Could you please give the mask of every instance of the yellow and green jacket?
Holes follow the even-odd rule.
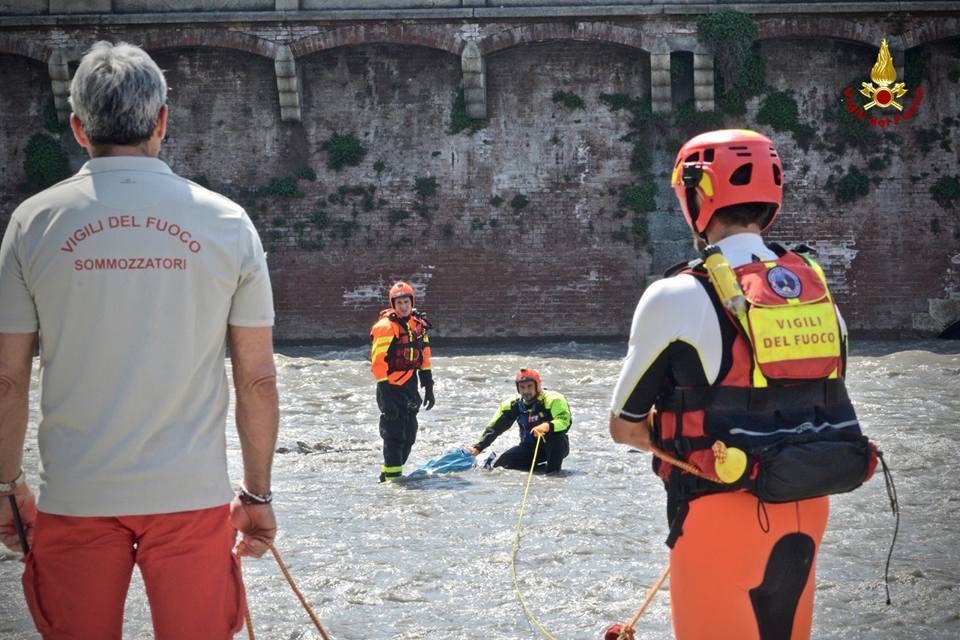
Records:
[[[535,436],[531,434],[532,428],[545,422],[550,422],[550,433],[567,433],[572,423],[572,418],[568,403],[562,394],[552,391],[541,391],[532,406],[526,406],[520,396],[508,399],[500,404],[497,411],[481,435],[479,441],[473,446],[482,451],[514,423],[518,424],[521,443],[535,441]]]

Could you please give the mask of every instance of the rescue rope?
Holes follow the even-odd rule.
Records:
[[[268,546],[282,572],[307,613],[324,640],[330,640],[328,635],[320,623],[318,618],[295,583],[287,567],[272,542],[267,542]]]
[[[244,619],[247,630],[247,633],[249,640],[255,640],[252,619],[250,613],[249,603],[247,601],[244,611]],[[245,591],[245,584],[243,579],[242,562],[241,557],[237,554],[237,561],[238,571],[240,575],[241,582],[244,586]]]
[[[671,566],[668,562],[655,582],[650,589],[645,599],[637,611],[629,622],[623,626],[616,640],[634,640],[635,626],[646,609],[670,573]]]
[[[537,462],[537,458],[542,436],[537,436],[530,470],[527,477],[515,530],[515,535],[512,549],[511,566],[514,590],[521,607],[528,619],[541,635],[549,640],[557,640],[539,621],[529,608],[524,599],[520,589],[516,566],[516,562],[520,544],[521,526],[525,509],[525,504]]]
[[[665,452],[651,445],[650,448],[651,453],[661,460],[679,468],[687,472],[700,478],[720,484],[724,484],[722,482],[705,474],[696,466],[686,462],[676,459]]]
[[[272,542],[267,542],[268,547],[272,553],[281,571],[313,623],[320,633],[324,640],[331,640],[313,610],[296,584],[289,570],[276,549]],[[248,606],[244,613],[244,617],[248,632],[248,636],[249,640],[255,640],[254,635],[252,621]],[[242,578],[242,567],[241,569],[241,580]],[[239,555],[238,557],[238,566],[239,564]]]
[[[892,475],[883,457],[882,452],[878,451],[878,458],[882,467],[886,489],[892,512],[895,517],[895,525],[890,547],[887,555],[884,573],[884,584],[886,592],[886,605],[892,605],[889,584],[889,569],[900,525],[900,510],[898,502],[897,494]]]

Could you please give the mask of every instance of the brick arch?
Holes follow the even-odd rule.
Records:
[[[293,42],[290,46],[295,58],[301,57],[314,53],[339,47],[375,44],[395,44],[417,46],[441,50],[457,56],[461,54],[462,46],[452,31],[441,35],[435,30],[417,25],[394,24],[360,25],[340,27]]]
[[[847,19],[829,17],[805,18],[797,17],[787,17],[783,18],[768,18],[754,19],[758,27],[758,40],[797,37],[823,37],[840,40],[844,40],[877,48],[885,37],[891,42],[893,34],[886,32],[874,25]]]
[[[136,39],[136,43],[148,52],[167,49],[198,48],[217,48],[238,50],[274,60],[278,46],[276,43],[247,34],[223,29],[209,29],[199,28],[181,31],[170,29],[149,30],[143,33],[141,37]]]
[[[555,23],[523,25],[487,36],[478,43],[482,54],[488,54],[525,44],[553,41],[575,41],[609,43],[635,48],[643,49],[643,36],[641,30],[598,22],[578,22],[575,29],[571,29],[570,25],[565,23]]]
[[[10,54],[25,57],[46,64],[50,57],[51,51],[48,47],[37,45],[33,39],[13,34],[0,34],[0,54]]]
[[[960,37],[960,19],[954,17],[944,18],[939,18],[927,21],[905,32],[902,37],[904,49],[908,49],[919,45],[950,38]]]

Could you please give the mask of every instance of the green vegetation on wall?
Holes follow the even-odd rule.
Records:
[[[837,203],[842,204],[853,202],[867,195],[870,189],[870,181],[868,177],[855,166],[851,166],[849,170],[837,183],[835,189],[835,198]],[[827,184],[830,185],[829,179]]]
[[[35,193],[55,184],[68,177],[70,173],[67,155],[58,141],[44,133],[35,133],[28,141],[25,149],[24,166],[26,177],[26,181],[22,188],[25,192]]]
[[[624,187],[622,190],[618,203],[621,208],[630,210],[636,213],[642,213],[654,210],[656,206],[655,199],[657,192],[657,186],[653,176],[649,174],[644,174],[633,183]]]
[[[934,200],[942,207],[948,210],[960,205],[960,177],[955,176],[943,176],[930,188],[930,192]]]
[[[53,97],[50,97],[44,105],[44,128],[51,133],[58,134],[64,131],[65,125],[60,123],[58,114]]]
[[[461,87],[453,96],[451,111],[451,120],[448,132],[451,135],[455,135],[465,130],[470,135],[485,127],[488,121],[484,119],[471,118],[467,113],[466,102],[463,89]]]
[[[353,134],[333,134],[323,143],[322,147],[328,154],[327,166],[332,169],[338,171],[347,166],[355,166],[359,165],[365,155],[365,151],[359,140]]]
[[[763,60],[754,41],[757,36],[757,28],[749,15],[736,11],[721,11],[700,16],[697,23],[697,38],[714,53],[716,70],[720,80],[717,94],[721,108],[724,112],[739,115],[745,112],[745,101],[748,97],[758,94],[764,87],[764,67]]]
[[[583,109],[585,108],[585,101],[576,93],[557,90],[552,94],[552,101],[555,103],[560,104],[570,110]]]
[[[773,91],[765,96],[757,115],[757,122],[761,124],[769,124],[776,131],[788,131],[792,133],[799,147],[805,150],[809,148],[816,134],[814,127],[799,122],[799,110],[792,91],[787,91]]]
[[[529,204],[529,198],[524,194],[517,194],[511,200],[510,205],[517,213],[524,208]]]

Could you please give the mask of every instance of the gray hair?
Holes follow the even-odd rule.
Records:
[[[156,127],[160,109],[166,102],[167,86],[163,73],[151,57],[137,46],[121,42],[115,45],[104,40],[93,45],[82,59],[71,83],[69,102],[91,144],[133,145],[148,140]]]

